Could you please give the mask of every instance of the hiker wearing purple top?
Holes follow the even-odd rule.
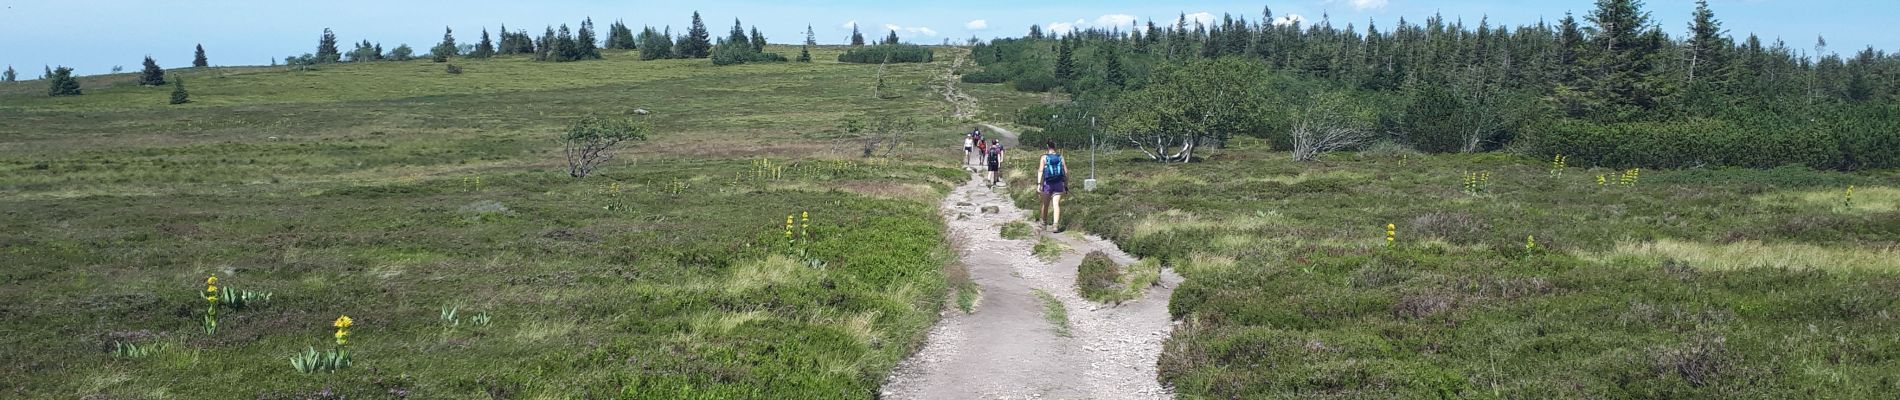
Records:
[[[1060,204],[1062,195],[1066,192],[1066,170],[1062,157],[1057,151],[1054,142],[1049,140],[1046,144],[1046,153],[1042,156],[1039,164],[1037,180],[1040,184],[1041,202],[1042,207],[1039,216],[1044,224],[1054,228],[1054,232],[1060,232],[1064,230],[1059,223],[1060,219]]]

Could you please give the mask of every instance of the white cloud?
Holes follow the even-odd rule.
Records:
[[[905,27],[895,24],[883,24],[884,30],[898,32],[902,36],[915,37],[920,36],[927,36],[932,37],[937,36],[940,32],[928,27]]]
[[[1087,24],[1086,19],[1078,19],[1072,22],[1052,22],[1046,25],[1049,33],[1070,33],[1076,31],[1079,27]]]
[[[1298,14],[1286,14],[1282,16],[1275,18],[1272,22],[1273,25],[1278,26],[1284,26],[1298,24],[1305,22],[1306,18]]]
[[[859,25],[857,20],[850,20],[840,25],[840,29],[851,29],[855,28]]]
[[[985,30],[989,28],[987,21],[982,19],[979,19],[970,21],[965,25],[966,29],[976,31]]]
[[[1139,18],[1134,16],[1125,14],[1110,14],[1098,17],[1095,21],[1095,26],[1104,28],[1123,27],[1129,26]]]
[[[1216,21],[1216,17],[1212,14],[1208,12],[1199,12],[1186,15],[1187,25],[1191,26],[1197,23],[1204,25],[1213,25]]]
[[[1349,3],[1356,10],[1380,9],[1386,6],[1389,0],[1348,0],[1345,2]]]

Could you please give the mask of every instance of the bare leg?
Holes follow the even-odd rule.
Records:
[[[1050,195],[1050,210],[1053,217],[1051,225],[1059,231],[1062,230],[1060,223],[1060,205],[1062,194],[1058,193]]]
[[[1049,215],[1048,212],[1051,199],[1051,195],[1047,193],[1041,194],[1040,205],[1037,222],[1040,224],[1046,224],[1049,219]]]

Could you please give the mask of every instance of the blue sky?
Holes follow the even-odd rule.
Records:
[[[1168,2],[1156,1],[1032,1],[954,0],[919,2],[888,0],[667,2],[586,0],[524,2],[492,0],[438,1],[389,1],[335,0],[310,2],[203,0],[172,2],[88,0],[38,1],[0,0],[0,65],[11,65],[25,77],[38,77],[44,64],[73,66],[81,74],[107,73],[116,64],[135,71],[144,55],[151,54],[166,68],[189,65],[193,44],[204,43],[213,65],[265,64],[275,57],[312,52],[322,28],[332,27],[345,44],[367,39],[390,48],[405,42],[422,53],[440,38],[442,26],[454,26],[459,41],[475,42],[482,27],[539,30],[548,24],[575,24],[590,15],[602,29],[616,18],[632,25],[672,25],[677,32],[688,23],[692,10],[700,11],[715,34],[725,31],[735,17],[760,28],[773,43],[798,43],[807,24],[813,26],[821,43],[838,43],[848,36],[847,22],[858,22],[870,36],[883,36],[886,27],[896,27],[906,40],[922,43],[1022,35],[1030,25],[1084,27],[1133,19],[1173,20],[1182,13],[1217,16],[1225,12],[1257,20],[1263,6],[1271,6],[1277,16],[1298,15],[1310,23],[1328,14],[1335,25],[1353,24],[1361,29],[1369,18],[1388,29],[1402,16],[1416,22],[1435,12],[1473,24],[1486,15],[1493,23],[1516,24],[1559,19],[1566,10],[1582,14],[1592,7],[1593,0],[1328,0]],[[1900,51],[1900,32],[1888,20],[1900,12],[1900,0],[1710,0],[1720,20],[1737,37],[1753,32],[1770,41],[1779,36],[1798,49],[1811,49],[1818,34],[1826,36],[1833,50],[1845,53],[1869,46]],[[1672,35],[1684,33],[1694,0],[1649,0],[1646,9]]]

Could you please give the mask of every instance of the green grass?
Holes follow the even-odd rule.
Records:
[[[954,132],[928,82],[943,64],[891,66],[895,100],[871,99],[872,66],[792,63],[713,68],[704,60],[636,61],[627,53],[609,53],[608,60],[555,64],[518,59],[455,60],[467,73],[451,76],[427,61],[324,66],[315,71],[257,68],[171,71],[187,80],[194,103],[166,107],[163,90],[137,87],[121,76],[87,77],[84,97],[46,98],[40,81],[0,85],[0,206],[9,217],[0,219],[0,329],[0,385],[11,398],[303,398],[323,394],[371,398],[403,393],[422,398],[662,397],[667,398],[874,398],[883,375],[916,346],[946,300],[952,260],[934,204],[965,176],[913,141],[889,159],[865,160],[838,127],[845,118],[919,117],[924,132]],[[594,178],[566,178],[552,135],[579,116],[628,114],[634,107],[652,110],[655,139],[624,151]],[[346,314],[357,320],[351,339],[352,367],[332,374],[297,374],[287,358],[312,346],[327,351],[333,319]],[[217,335],[201,333],[203,278],[209,274],[230,287],[274,293],[268,304],[221,311]],[[811,212],[810,234],[789,245],[783,236],[784,215]],[[161,348],[139,357],[117,357],[111,352],[119,342]],[[765,159],[785,172],[772,180],[756,175]],[[459,326],[441,319],[443,305],[458,305]]]
[[[1064,222],[1114,240],[1130,253],[1174,267],[1187,278],[1170,301],[1170,312],[1183,320],[1167,343],[1160,363],[1161,377],[1185,398],[1395,397],[1564,398],[1876,398],[1900,388],[1890,372],[1900,367],[1900,341],[1893,334],[1900,309],[1900,278],[1890,261],[1900,241],[1900,215],[1882,208],[1889,188],[1900,186],[1892,171],[1846,174],[1802,169],[1647,171],[1635,187],[1598,187],[1593,177],[1618,171],[1576,168],[1552,179],[1545,161],[1500,154],[1421,156],[1340,153],[1315,163],[1297,163],[1248,139],[1192,165],[1155,165],[1126,150],[1099,157],[1100,189],[1066,197]],[[1461,191],[1462,171],[1491,171],[1490,191],[1477,197]],[[1832,202],[1851,183],[1867,194],[1866,204],[1849,208]],[[1384,246],[1384,224],[1397,224],[1397,246]],[[1033,192],[1012,192],[1019,205],[1034,206]],[[1524,239],[1535,234],[1540,249],[1526,252]],[[1028,187],[1027,176],[1012,173],[1013,187]]]
[[[1039,289],[1034,289],[1033,292],[1037,297],[1041,299],[1044,305],[1044,319],[1051,324],[1054,331],[1058,336],[1067,337],[1073,336],[1070,328],[1065,304],[1059,299],[1047,292]]]
[[[1045,261],[1052,262],[1061,257],[1066,248],[1063,244],[1046,236],[1040,236],[1032,248],[1032,253],[1039,258]]]
[[[1087,254],[1078,265],[1078,272],[1076,282],[1079,294],[1084,298],[1097,302],[1118,304],[1125,301],[1141,297],[1145,289],[1153,285],[1159,278],[1160,263],[1150,260],[1144,260],[1131,265],[1118,265],[1105,254],[1098,251]]]
[[[1030,226],[1026,222],[1020,221],[1012,221],[1003,225],[1000,229],[1000,236],[1005,239],[1016,240],[1020,240],[1029,237],[1032,233]]]

